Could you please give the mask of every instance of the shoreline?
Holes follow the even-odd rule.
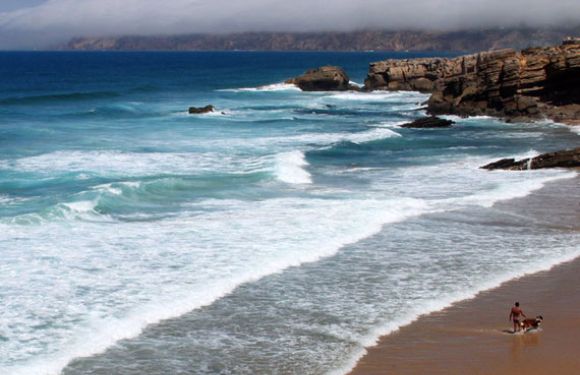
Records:
[[[580,304],[580,298],[576,285],[580,285],[580,256],[571,261],[559,264],[550,269],[509,281],[496,288],[481,292],[472,299],[460,301],[442,310],[422,316],[410,324],[380,339],[377,345],[367,349],[367,354],[360,359],[349,375],[399,374],[533,374],[576,374],[580,368],[580,358],[574,356],[580,348],[580,343],[574,341],[580,333],[580,319],[576,313]],[[510,334],[511,324],[507,318],[511,306],[519,298],[528,316],[543,315],[545,319],[542,331],[516,335]],[[546,312],[548,306],[558,304],[559,311]],[[539,288],[543,296],[534,300],[532,294]],[[563,302],[567,303],[566,309],[562,309]],[[562,292],[562,286],[568,287]]]
[[[574,374],[580,372],[580,357],[574,356],[580,349],[580,343],[573,340],[580,335],[580,317],[577,313],[580,309],[580,255],[576,254],[543,270],[533,270],[519,277],[512,278],[496,286],[482,290],[473,297],[454,302],[442,309],[427,313],[379,338],[374,345],[365,348],[365,352],[346,373],[350,375],[401,374],[461,374],[465,373],[484,374]],[[531,218],[539,217],[546,208],[554,204],[558,192],[562,192],[580,182],[580,175],[567,182],[557,181],[535,192],[531,196],[510,201],[509,205],[524,208],[522,214]],[[543,331],[522,335],[513,335],[504,331],[513,328],[507,318],[510,309],[516,299],[521,302],[524,311],[530,318],[541,314],[545,318]],[[574,194],[579,195],[580,191],[571,191],[572,198],[561,203],[549,213],[554,216],[545,224],[575,232],[580,231],[580,212],[576,212],[578,203],[574,199]]]

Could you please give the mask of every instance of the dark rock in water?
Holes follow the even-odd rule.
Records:
[[[504,158],[481,167],[481,169],[495,170],[498,169],[508,169],[514,166],[516,162],[517,161],[513,158]],[[530,159],[526,159],[526,161],[528,160]]]
[[[493,170],[501,169],[506,170],[524,170],[533,169],[556,168],[580,168],[580,146],[579,148],[542,154],[533,158],[528,158],[517,161],[514,159],[502,159],[500,160],[481,167],[482,169]]]
[[[334,66],[324,66],[319,68],[310,70],[300,76],[288,80],[284,83],[294,84],[302,90],[305,91],[337,91],[356,90],[358,87],[351,85],[349,77],[342,68]]]
[[[418,119],[412,122],[401,125],[401,127],[406,128],[446,128],[451,127],[454,122],[450,120],[443,119],[433,116],[429,117],[426,117]]]
[[[529,121],[547,118],[560,122],[571,124],[580,124],[580,39],[571,38],[561,45],[539,48],[531,48],[520,51],[509,49],[489,51],[450,59],[444,58],[426,58],[403,60],[387,60],[371,64],[365,83],[365,90],[412,90],[432,93],[428,103],[429,114],[454,114],[462,116],[487,115],[500,117],[514,121]]]
[[[215,111],[215,107],[212,105],[208,105],[204,107],[189,107],[188,113],[191,114],[202,114],[206,113],[213,112]]]

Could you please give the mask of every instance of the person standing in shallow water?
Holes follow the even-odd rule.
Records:
[[[515,302],[514,306],[511,309],[509,319],[512,320],[514,329],[513,330],[514,333],[520,330],[521,329],[520,324],[520,317],[524,317],[525,318],[526,316],[520,306],[519,302]]]

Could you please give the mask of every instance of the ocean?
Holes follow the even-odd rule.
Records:
[[[370,62],[388,58],[428,56],[408,53],[267,53],[251,52],[129,53],[1,52],[0,57],[0,373],[9,375],[76,374],[345,374],[378,338],[428,313],[514,278],[580,256],[580,234],[564,226],[547,226],[503,209],[502,203],[526,196],[551,182],[576,178],[575,171],[553,170],[514,172],[480,170],[479,166],[504,157],[524,157],[578,145],[580,135],[556,123],[510,124],[489,117],[451,118],[458,123],[450,129],[405,129],[397,126],[421,116],[427,95],[413,92],[341,92],[307,93],[281,82],[310,68],[328,64],[344,66],[354,82],[362,83]],[[216,113],[188,116],[187,107],[214,104]]]

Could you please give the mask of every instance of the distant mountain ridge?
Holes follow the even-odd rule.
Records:
[[[253,32],[221,35],[203,34],[156,36],[83,37],[74,38],[57,49],[70,50],[151,51],[201,51],[205,50],[280,51],[453,51],[464,52],[506,48],[521,49],[532,46],[544,46],[559,43],[566,36],[580,34],[580,27],[575,28],[543,29],[521,28],[455,31],[451,32],[431,31],[369,31],[294,33],[280,32]]]

